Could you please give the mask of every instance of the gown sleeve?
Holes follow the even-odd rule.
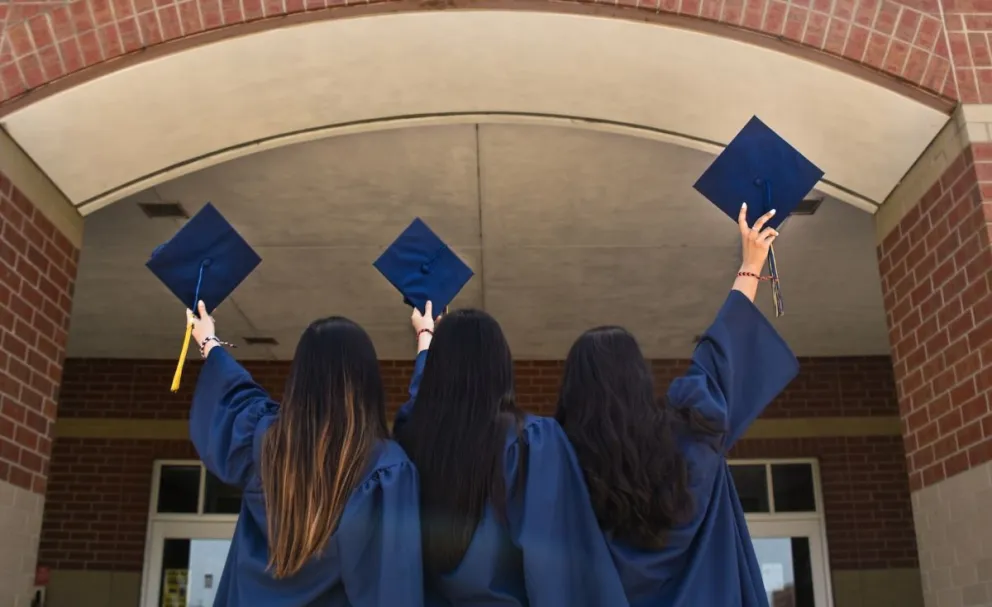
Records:
[[[393,430],[394,436],[401,430],[402,426],[407,422],[412,412],[425,366],[429,350],[424,350],[419,352],[415,360],[413,372],[409,388],[409,400],[400,408],[395,417]]]
[[[722,430],[722,452],[727,452],[769,404],[797,375],[799,367],[796,357],[764,316],[746,296],[734,289],[730,294],[713,323],[702,337],[694,352],[689,371],[671,384],[668,394],[669,402],[675,407],[694,407]]]
[[[522,552],[527,594],[531,607],[597,607],[601,606],[622,607],[628,605],[619,576],[593,510],[581,469],[563,430],[554,419],[532,417],[525,429],[528,446],[526,480],[521,493],[511,497],[509,508],[514,542]],[[513,487],[522,450],[518,441],[507,453],[508,490]]]
[[[379,469],[373,478],[358,488],[349,508],[353,508],[346,525],[341,525],[337,533],[343,585],[350,605],[354,607],[423,607],[424,597],[419,508],[419,484],[415,467],[408,461]]]
[[[210,352],[198,378],[190,416],[190,432],[191,440],[206,468],[226,484],[244,489],[254,472],[254,445],[256,430],[261,419],[267,415],[274,415],[279,409],[262,387],[256,384],[249,373],[222,347],[215,347]]]

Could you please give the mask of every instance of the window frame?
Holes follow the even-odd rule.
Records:
[[[808,520],[813,519],[824,520],[823,496],[819,463],[816,458],[738,458],[728,459],[729,466],[754,466],[761,465],[765,467],[767,496],[770,511],[766,513],[744,513],[747,520],[765,521]],[[807,464],[811,466],[813,483],[815,511],[799,512],[776,512],[775,508],[772,466],[785,464]]]

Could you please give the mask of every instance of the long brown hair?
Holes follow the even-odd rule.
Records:
[[[383,390],[375,348],[366,332],[352,321],[338,316],[314,321],[303,333],[297,346],[278,417],[264,437],[261,452],[261,473],[268,526],[269,568],[275,578],[287,578],[298,572],[310,558],[320,554],[336,529],[347,502],[365,472],[376,443],[388,436]]]
[[[593,507],[602,528],[620,539],[646,550],[657,550],[663,547],[672,528],[688,521],[694,514],[688,467],[677,442],[680,435],[712,436],[718,429],[695,409],[677,408],[656,399],[652,373],[633,335],[621,327],[609,326],[588,330],[573,344],[566,359],[557,408],[556,417],[571,442],[584,473]]]

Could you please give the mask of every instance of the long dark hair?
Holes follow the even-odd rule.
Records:
[[[596,514],[602,528],[618,538],[645,549],[658,549],[664,545],[668,530],[692,517],[694,505],[690,491],[687,467],[677,443],[680,429],[709,434],[715,429],[693,410],[678,410],[657,399],[652,373],[633,335],[619,327],[600,327],[584,332],[572,346],[566,360],[556,413],[556,417],[574,447],[585,477]]]
[[[397,438],[418,470],[421,483],[421,507],[424,565],[429,581],[456,568],[463,558],[488,502],[499,516],[506,521],[507,489],[503,469],[503,457],[508,431],[515,426],[520,432],[523,415],[515,405],[512,354],[498,323],[490,315],[478,310],[464,309],[445,315],[437,325],[411,417],[400,429]]]
[[[367,333],[355,323],[340,316],[314,321],[303,333],[297,345],[278,418],[264,436],[261,458],[261,473],[268,524],[269,566],[275,578],[291,577],[312,557],[321,553],[336,528],[349,497],[362,478],[376,443],[388,436],[384,404],[384,392],[375,349]]]

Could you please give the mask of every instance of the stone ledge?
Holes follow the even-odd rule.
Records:
[[[765,439],[876,436],[901,436],[900,419],[895,416],[881,417],[842,417],[769,419],[757,420],[743,437],[746,439]],[[67,418],[56,421],[54,432],[55,438],[94,439],[183,440],[189,437],[188,420],[178,419],[162,420],[148,419],[98,418]]]

